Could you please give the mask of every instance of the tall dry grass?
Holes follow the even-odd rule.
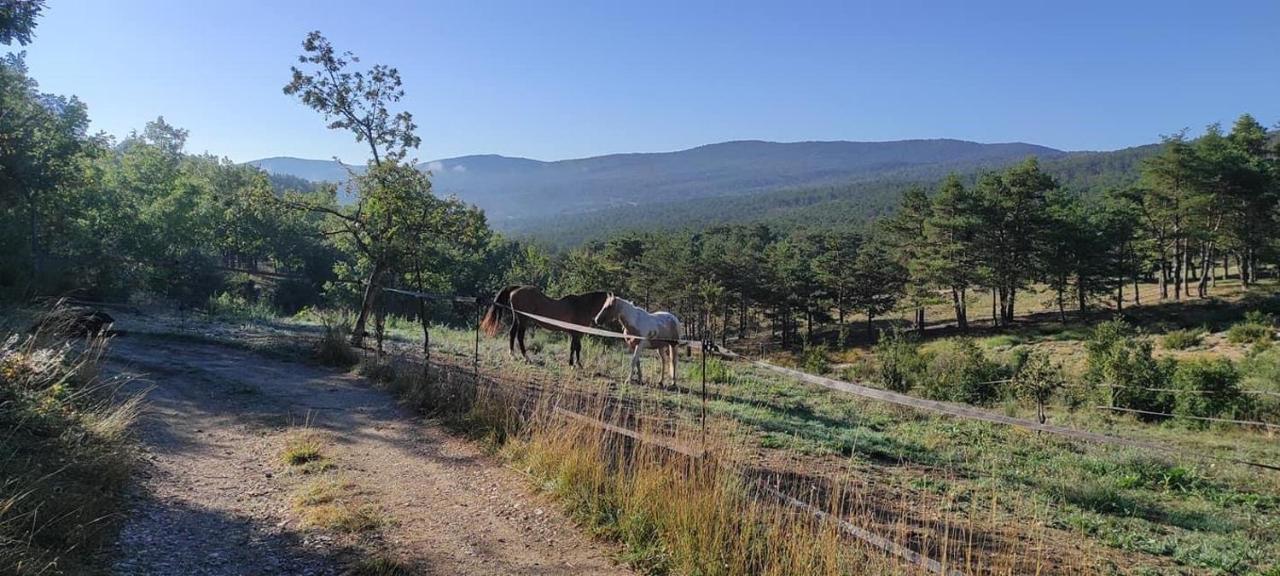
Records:
[[[425,371],[420,364],[402,360],[361,366],[364,373],[374,377],[409,406],[474,437],[483,438],[494,451],[559,499],[568,513],[595,536],[621,544],[623,561],[643,572],[659,574],[758,575],[894,573],[916,571],[910,565],[845,536],[834,519],[856,514],[846,493],[834,490],[808,499],[833,515],[825,519],[783,504],[758,487],[765,479],[747,472],[749,454],[735,437],[734,422],[716,421],[705,439],[697,421],[672,417],[657,404],[637,401],[577,379],[549,382],[481,376],[478,382],[468,370],[436,365]],[[607,423],[635,431],[646,441],[611,432],[597,423]],[[565,417],[564,409],[598,422],[594,425],[580,417]],[[681,452],[704,452],[697,458]]]
[[[142,408],[141,397],[120,394],[121,382],[105,379],[98,372],[109,339],[101,333],[84,338],[42,326],[35,334],[0,336],[0,479],[0,573],[17,575],[97,573],[102,568],[95,562],[97,554],[113,533],[134,458],[128,442],[128,431]]]

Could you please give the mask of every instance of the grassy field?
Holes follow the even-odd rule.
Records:
[[[511,423],[512,400],[453,406],[468,384],[475,332],[438,326],[432,328],[432,357],[440,372],[396,389],[415,408],[453,420],[460,429],[476,433],[554,494],[593,531],[626,544],[630,563],[654,573],[749,573],[763,564],[736,565],[713,571],[707,561],[760,545],[758,540],[729,545],[690,526],[732,532],[745,526],[711,514],[719,506],[756,515],[749,525],[808,534],[808,546],[788,538],[788,561],[816,563],[824,573],[862,572],[868,565],[894,572],[912,569],[855,543],[842,543],[828,524],[789,526],[795,515],[782,512],[754,487],[764,483],[797,494],[848,521],[971,573],[1275,574],[1280,560],[1280,474],[1202,457],[1208,455],[1280,463],[1280,444],[1263,430],[1221,425],[1193,428],[1174,421],[1156,424],[1055,401],[1048,406],[1048,422],[1164,444],[1170,454],[1081,444],[996,425],[915,412],[827,390],[745,364],[713,359],[707,363],[709,444],[727,471],[706,478],[661,458],[642,458],[623,466],[609,457],[607,435],[540,419]],[[628,356],[619,345],[587,338],[582,369],[566,367],[567,340],[561,335],[535,330],[528,344],[536,364],[510,359],[504,339],[480,339],[480,369],[484,378],[509,390],[575,391],[593,399],[583,410],[607,418],[621,405],[632,406],[627,424],[700,444],[701,397],[686,387],[701,381],[698,358],[681,358],[682,391],[623,384]],[[1230,327],[1261,294],[1180,304],[1175,315],[1153,305],[1133,312],[1152,331],[1158,356],[1215,355],[1270,365],[1280,354],[1229,341]],[[1042,349],[1063,361],[1073,379],[1079,373],[1087,325],[1026,321],[1000,334],[981,333],[976,342],[991,358],[1006,358],[1019,348]],[[188,321],[187,332],[221,339],[232,333],[239,344],[278,352],[282,335],[321,335],[325,322],[315,315],[275,321],[251,320],[229,327],[222,321]],[[388,381],[405,380],[392,368],[420,355],[421,327],[400,319],[390,319],[390,356],[379,362],[364,354],[365,370]],[[853,379],[876,360],[866,349],[828,352],[814,368]],[[706,502],[701,516],[676,522],[678,511],[640,504],[675,497]],[[990,409],[1011,415],[1033,417],[1034,405],[1007,397]],[[1280,386],[1262,367],[1243,386]],[[775,353],[776,362],[806,366],[810,357]],[[683,478],[679,486],[643,487],[657,478]],[[306,350],[314,340],[291,337],[290,352]],[[645,358],[644,373],[656,375],[656,355]],[[709,484],[729,488],[695,493],[690,486]],[[780,574],[797,565],[781,563],[768,567]],[[704,534],[698,544],[688,541],[689,534]]]

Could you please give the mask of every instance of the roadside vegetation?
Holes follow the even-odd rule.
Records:
[[[1225,334],[1246,315],[1238,310],[1210,323],[1203,341],[1215,343],[1213,353],[1165,348],[1161,336],[1120,320],[1082,330],[1050,321],[998,337],[918,339],[910,333],[888,334],[849,365],[844,350],[825,350],[826,374],[879,386],[885,373],[910,395],[973,401],[1001,413],[1133,438],[1169,446],[1168,454],[1084,445],[994,425],[916,413],[794,381],[751,366],[716,358],[707,361],[709,433],[706,445],[714,455],[716,471],[684,464],[682,455],[621,438],[598,428],[551,415],[554,405],[693,447],[701,447],[696,389],[704,368],[696,358],[681,361],[682,393],[619,385],[628,365],[621,348],[588,338],[581,370],[563,367],[567,347],[559,335],[535,331],[528,342],[540,362],[533,367],[507,358],[505,339],[481,339],[480,387],[470,374],[474,331],[431,325],[433,368],[425,373],[419,360],[421,328],[416,322],[389,315],[386,356],[366,349],[357,370],[379,381],[412,407],[484,443],[562,501],[570,513],[596,534],[626,545],[626,561],[651,573],[698,571],[726,553],[725,543],[674,541],[702,529],[738,533],[744,513],[755,522],[795,521],[760,484],[808,495],[819,508],[967,571],[1194,573],[1264,574],[1280,555],[1268,537],[1280,521],[1280,478],[1261,470],[1205,458],[1214,455],[1266,463],[1280,461],[1271,431],[1254,427],[1110,412],[1098,406],[1150,404],[1174,415],[1214,415],[1274,421],[1274,397],[1244,391],[1277,390],[1275,348],[1229,345]],[[776,556],[778,570],[804,558],[841,557],[827,566],[878,566],[899,570],[902,565],[835,533],[832,524],[819,522],[785,529],[815,539],[825,551],[791,544]],[[718,529],[689,527],[694,520],[652,502],[699,500],[697,489],[723,481],[714,498],[740,519]],[[1215,390],[1215,394],[1179,404],[1180,393],[1110,388],[1112,382],[1148,382],[1153,389]],[[773,355],[772,362],[812,368],[814,351]],[[318,315],[305,315],[283,322],[308,332],[324,323]],[[1034,554],[1020,544],[1029,537],[1045,542]],[[646,482],[657,483],[647,488],[642,499],[631,494]],[[645,358],[645,373],[656,371],[656,359]],[[734,573],[768,570],[764,563],[742,569]],[[698,523],[728,522],[701,515]]]
[[[14,326],[0,327],[0,453],[0,572],[17,576],[52,574],[90,574],[103,573],[97,556],[111,540],[117,526],[134,458],[128,439],[130,427],[140,411],[141,398],[121,394],[119,380],[106,379],[99,374],[99,365],[109,343],[106,336],[79,337],[65,333],[61,327],[47,324],[35,334],[7,331]]]

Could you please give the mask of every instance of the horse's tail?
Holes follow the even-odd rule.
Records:
[[[504,309],[510,306],[510,293],[521,286],[513,285],[505,288],[498,292],[493,301],[487,310],[480,323],[480,329],[485,332],[488,336],[492,337],[497,335],[501,326]]]

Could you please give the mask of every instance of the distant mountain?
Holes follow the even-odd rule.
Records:
[[[902,191],[911,186],[921,186],[932,192],[941,178],[921,170],[920,177],[893,176],[828,185],[790,188],[744,196],[703,198],[603,209],[571,217],[535,217],[507,222],[507,232],[518,237],[531,238],[553,248],[571,247],[589,240],[602,239],[624,231],[670,230],[752,222],[768,222],[781,228],[857,228],[869,221],[892,212],[900,204]],[[1107,189],[1128,186],[1138,181],[1141,161],[1159,151],[1160,145],[1153,144],[1107,152],[1070,152],[1041,160],[1041,168],[1053,177],[1066,191],[1084,195],[1098,194]],[[981,170],[957,170],[967,185],[975,183]]]
[[[248,162],[246,163],[256,166],[271,174],[280,174],[292,176],[315,182],[338,182],[345,181],[348,177],[347,169],[337,162],[332,160],[317,160],[288,157],[272,157]]]
[[[422,167],[431,171],[436,193],[455,195],[484,209],[497,228],[520,228],[519,222],[632,206],[640,206],[719,197],[735,197],[787,189],[839,185],[886,180],[932,180],[951,171],[968,172],[1007,165],[1033,155],[1050,159],[1068,154],[1056,149],[1024,143],[985,144],[958,140],[939,139],[880,142],[850,142],[846,141],[782,143],[758,141],[725,142],[675,152],[619,154],[550,162],[493,155],[464,156],[423,163]],[[249,162],[271,173],[287,174],[315,181],[341,181],[347,178],[347,170],[333,161],[277,157]]]

